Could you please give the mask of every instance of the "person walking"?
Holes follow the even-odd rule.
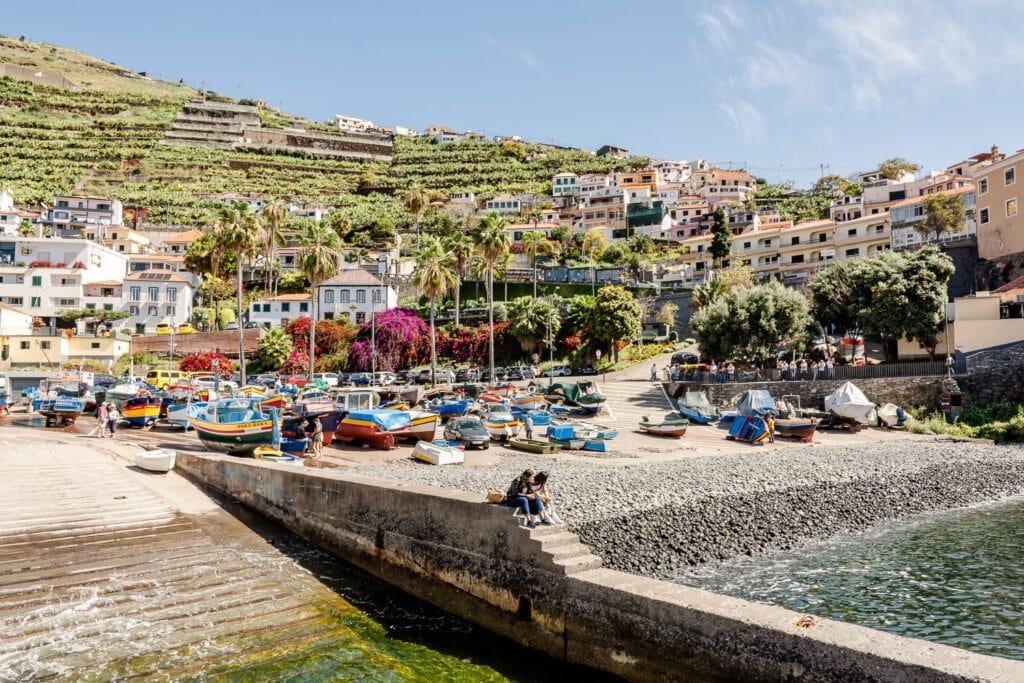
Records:
[[[106,436],[108,415],[107,403],[100,403],[96,411],[97,425],[93,433],[99,438]]]
[[[316,416],[313,423],[312,446],[312,454],[314,458],[321,457],[322,453],[324,439],[323,426],[320,417]]]
[[[533,440],[533,425],[534,427],[533,419],[529,412],[527,412],[524,419],[524,426],[526,438],[529,440]]]
[[[765,415],[765,423],[768,435],[768,442],[774,444],[775,442],[775,424],[774,413],[769,410]]]
[[[108,410],[108,421],[107,421],[109,432],[109,437],[112,438],[115,436],[121,416],[116,406],[111,404]]]
[[[651,369],[651,374],[650,381],[653,383],[657,382],[657,368],[656,364],[652,364]]]
[[[947,369],[947,373],[950,377],[954,374],[954,370],[955,362],[954,358],[952,354],[947,354],[946,363]]]

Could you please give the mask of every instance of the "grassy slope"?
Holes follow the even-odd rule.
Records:
[[[400,225],[409,221],[396,197],[401,190],[415,185],[438,191],[473,190],[483,199],[501,192],[546,192],[552,175],[561,171],[598,172],[622,168],[622,162],[600,159],[586,153],[527,146],[527,161],[500,156],[496,142],[471,142],[438,146],[425,139],[397,138],[392,162],[343,161],[306,155],[166,147],[157,144],[182,104],[196,95],[188,86],[121,76],[122,69],[69,49],[0,37],[0,60],[61,75],[79,87],[75,90],[8,78],[0,79],[0,187],[11,187],[19,203],[30,204],[51,200],[53,194],[74,190],[113,196],[129,206],[145,206],[153,223],[193,224],[206,222],[217,204],[210,196],[225,192],[255,193],[327,204],[348,212],[356,225],[368,223],[383,212],[390,213]],[[288,120],[289,115],[268,109],[263,118],[270,124]]]

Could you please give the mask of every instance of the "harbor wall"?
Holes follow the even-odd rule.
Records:
[[[603,568],[599,559],[561,526],[531,530],[517,526],[508,509],[483,503],[481,494],[397,483],[226,456],[178,452],[177,468],[193,479],[230,496],[394,586],[523,645],[578,663],[612,672],[630,680],[749,681],[811,680],[912,681],[1024,681],[1024,662],[995,658],[825,619],[808,619],[792,611]]]

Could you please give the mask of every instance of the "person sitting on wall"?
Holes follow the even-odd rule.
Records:
[[[534,477],[534,482],[530,487],[531,491],[540,496],[541,501],[547,511],[547,515],[553,524],[562,524],[562,521],[555,511],[553,505],[553,499],[547,484],[550,476],[544,471],[540,471]]]
[[[549,525],[554,524],[545,513],[544,504],[540,496],[531,490],[531,486],[536,483],[533,470],[527,469],[511,483],[505,497],[504,504],[522,511],[526,526],[532,529],[537,526],[538,520],[542,523]]]

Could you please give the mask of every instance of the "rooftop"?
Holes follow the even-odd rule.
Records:
[[[190,284],[188,280],[183,277],[179,274],[165,269],[151,269],[130,274],[125,277],[125,281],[142,281],[154,283],[161,282],[169,282]]]
[[[1004,293],[1022,289],[1024,289],[1024,275],[1023,275],[994,290],[994,293]]]
[[[162,241],[165,243],[170,243],[174,244],[179,243],[190,243],[203,236],[203,233],[197,229],[194,228],[189,230],[167,238]]]
[[[340,271],[337,275],[319,284],[319,286],[378,286],[382,285],[381,280],[374,275],[361,268],[352,268]]]

